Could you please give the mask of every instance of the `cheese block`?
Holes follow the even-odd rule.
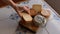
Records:
[[[38,4],[34,4],[32,7],[35,11],[40,12],[41,12],[42,8],[42,6]]]
[[[42,15],[46,17],[49,17],[50,15],[50,14],[49,10],[47,10],[43,9],[41,12]]]
[[[33,9],[31,7],[30,11],[30,15],[33,16],[34,16],[38,13]]]
[[[31,22],[32,21],[32,17],[28,14],[26,13],[22,13],[22,15],[23,19],[27,22]]]

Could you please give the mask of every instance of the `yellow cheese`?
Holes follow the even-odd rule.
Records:
[[[32,17],[28,14],[26,13],[22,13],[22,16],[25,21],[28,22],[32,21]]]
[[[42,6],[38,4],[34,4],[32,7],[35,11],[40,12],[41,12],[42,8]]]

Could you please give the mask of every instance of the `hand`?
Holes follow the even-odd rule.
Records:
[[[30,8],[26,6],[25,6],[22,8],[26,11],[27,11],[28,14],[30,14]]]
[[[11,0],[1,0],[7,4],[11,5],[15,10],[18,14],[21,14],[21,10],[23,10],[27,11],[28,14],[30,14],[30,9],[26,6],[23,7],[17,6],[18,5]]]
[[[29,14],[30,14],[30,10],[29,7],[25,6],[21,7],[19,6],[15,6],[14,8],[17,13],[22,17],[22,11],[24,10]]]
[[[30,10],[29,7],[25,6],[21,7],[19,6],[15,6],[14,8],[18,13],[18,11],[22,12],[22,10],[24,10],[29,14],[30,14]]]

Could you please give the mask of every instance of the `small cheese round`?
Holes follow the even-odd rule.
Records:
[[[44,17],[40,15],[36,15],[34,18],[34,22],[36,26],[37,26],[41,25],[45,23],[45,17]]]
[[[41,12],[42,15],[46,17],[49,17],[50,15],[50,14],[49,10],[44,10],[44,8]]]

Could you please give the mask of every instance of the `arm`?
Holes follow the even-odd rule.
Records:
[[[8,4],[14,8],[15,10],[19,15],[20,17],[21,15],[21,10],[26,10],[28,14],[29,13],[30,13],[29,7],[28,9],[25,5],[24,7],[16,6],[18,5],[11,0],[1,0],[4,2],[7,4]]]

